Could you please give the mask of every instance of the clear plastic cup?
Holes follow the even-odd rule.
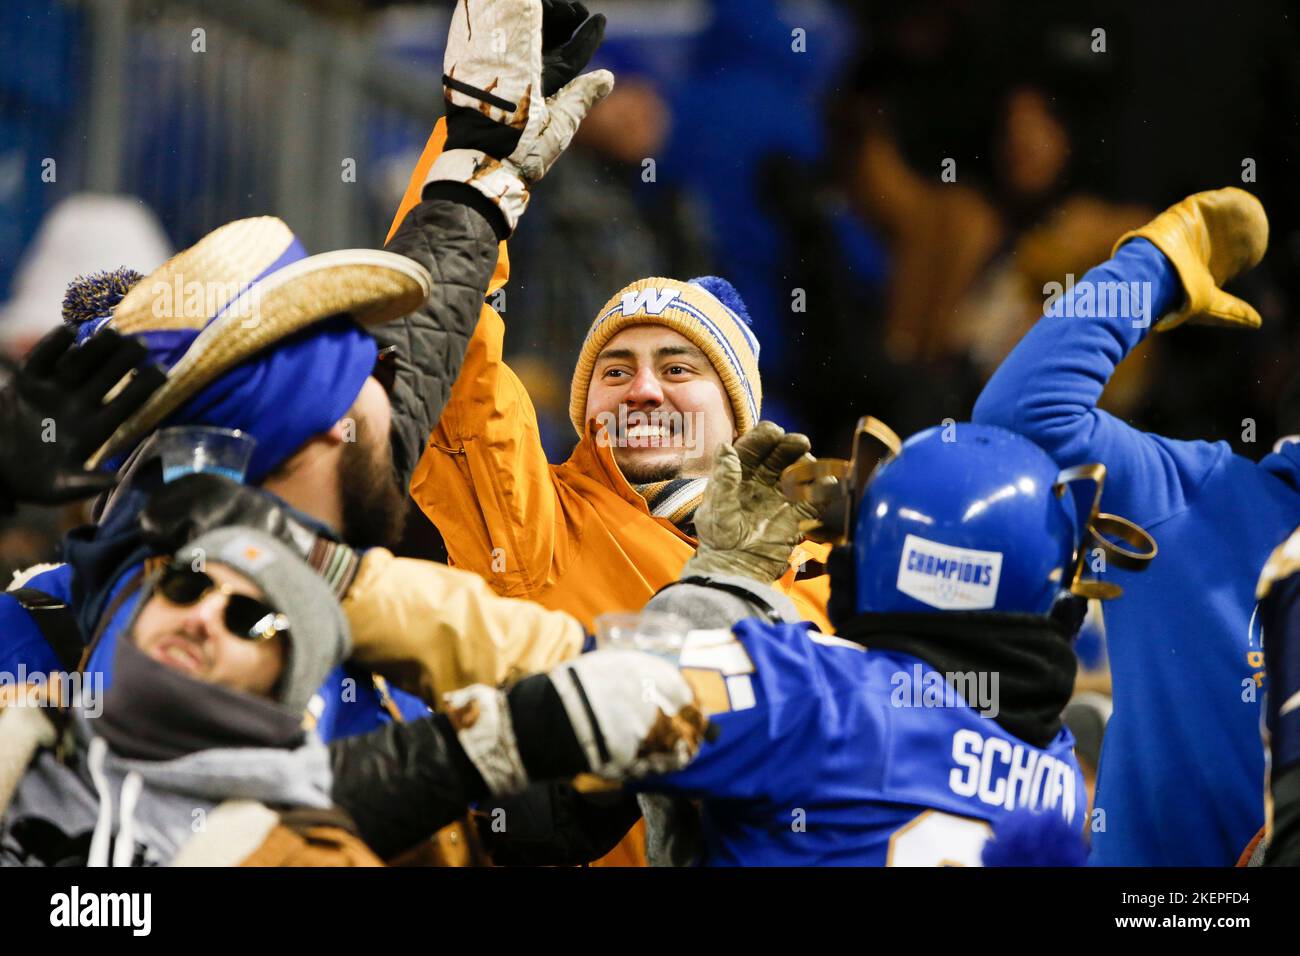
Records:
[[[610,648],[629,649],[651,653],[666,658],[676,665],[691,625],[679,616],[663,612],[642,611],[609,613],[598,616],[594,622],[596,642],[598,649]]]
[[[164,482],[172,482],[185,475],[199,472],[220,474],[242,484],[256,442],[255,438],[239,430],[197,425],[188,425],[162,429],[155,435],[152,452],[161,458]]]

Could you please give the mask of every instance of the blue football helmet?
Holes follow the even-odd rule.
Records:
[[[919,432],[903,444],[898,454],[882,463],[870,478],[854,511],[851,539],[856,569],[856,611],[878,613],[960,611],[1048,614],[1058,597],[1071,589],[1088,516],[1080,514],[1068,484],[1060,484],[1061,471],[1048,454],[1028,439],[1002,428],[968,423],[953,423]]]
[[[837,545],[830,556],[832,620],[841,620],[856,614],[961,611],[1050,615],[1059,598],[1112,600],[1123,592],[1117,583],[1083,575],[1088,558],[1101,554],[1108,563],[1126,570],[1142,570],[1158,553],[1150,534],[1129,520],[1099,511],[1106,470],[1102,464],[1082,464],[1061,470],[1044,450],[1020,434],[994,426],[953,422],[917,433],[904,444],[888,426],[869,416],[858,420],[851,460],[805,458],[782,473],[782,490],[788,497],[811,504],[818,518],[801,526],[806,538]],[[1093,494],[1079,497],[1070,487],[1077,482],[1090,482]],[[886,451],[883,457],[872,455],[862,438],[872,438]],[[1081,614],[1077,600],[1062,608]]]

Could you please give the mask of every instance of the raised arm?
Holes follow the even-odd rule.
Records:
[[[385,249],[409,257],[428,269],[434,280],[429,298],[421,308],[398,320],[376,328],[373,333],[381,348],[392,347],[395,379],[391,392],[393,461],[402,487],[408,487],[429,435],[439,419],[460,370],[485,297],[508,232],[504,217],[490,201],[466,184],[443,181],[422,186],[422,197],[395,224]],[[433,139],[445,141],[445,121],[440,120]]]
[[[605,70],[580,74],[603,37],[604,16],[589,17],[584,6],[571,0],[485,0],[475,5],[472,25],[466,4],[455,6],[444,63],[445,120],[433,134],[413,175],[389,240],[439,274],[445,268],[463,284],[451,298],[393,324],[381,334],[381,344],[397,344],[399,356],[394,435],[395,462],[418,504],[442,531],[454,562],[482,574],[501,575],[501,555],[516,581],[493,577],[505,593],[532,593],[535,574],[548,571],[550,554],[545,534],[520,535],[517,527],[548,529],[555,506],[531,404],[519,383],[500,360],[503,331],[498,315],[483,303],[483,294],[502,287],[508,270],[504,241],[529,203],[530,190],[564,151],[587,112],[613,88],[613,76]],[[476,322],[479,334],[465,346]],[[524,554],[523,537],[535,544]]]
[[[1141,229],[1122,237],[1112,258],[1086,273],[1070,293],[1057,299],[996,372],[975,405],[971,420],[1013,429],[1041,445],[1063,467],[1097,460],[1109,467],[1105,506],[1147,525],[1179,509],[1218,463],[1232,453],[1224,442],[1178,441],[1141,431],[1095,407],[1117,364],[1152,330],[1170,329],[1185,321],[1255,327],[1260,320],[1253,307],[1222,292],[1219,285],[1258,262],[1267,243],[1267,221],[1259,202],[1241,190],[1231,188],[1189,196]]]

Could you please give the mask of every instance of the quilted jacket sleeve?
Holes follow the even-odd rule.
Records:
[[[334,784],[331,795],[335,803],[352,818],[364,842],[382,858],[390,859],[429,838],[439,829],[466,814],[470,803],[489,797],[488,788],[461,747],[445,715],[403,723],[392,723],[367,734],[333,740],[329,745]]]
[[[437,183],[425,188],[423,200],[406,213],[385,248],[414,260],[430,271],[434,283],[427,303],[405,317],[372,330],[380,347],[396,346],[396,379],[392,395],[392,437],[394,464],[402,487],[407,487],[431,432],[437,423],[460,369],[497,261],[499,238],[506,230],[499,213],[473,189],[458,183]]]

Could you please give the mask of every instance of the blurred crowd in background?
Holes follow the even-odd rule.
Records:
[[[591,116],[511,241],[511,280],[497,306],[507,322],[510,359],[532,394],[552,461],[563,460],[574,441],[566,410],[572,359],[593,316],[612,293],[636,277],[722,274],[743,293],[762,345],[765,416],[810,434],[818,453],[843,456],[854,419],[872,413],[904,435],[947,418],[965,420],[983,382],[1043,309],[1045,284],[1083,275],[1122,234],[1186,192],[1237,184],[1261,197],[1272,221],[1271,251],[1243,293],[1264,314],[1264,329],[1251,335],[1204,328],[1148,340],[1107,389],[1105,408],[1165,435],[1225,440],[1252,458],[1300,427],[1300,325],[1300,17],[1281,0],[1252,3],[1094,4],[1087,16],[1028,0],[809,0],[588,0],[610,23],[598,64],[617,73],[617,89]],[[283,216],[316,250],[379,245],[441,103],[439,76],[450,3],[346,0],[6,0],[0,7],[0,348],[17,356],[57,321],[64,287],[77,274],[125,265],[144,272],[226,220],[265,213]],[[52,557],[60,530],[79,517],[26,510],[0,528],[0,574]]]

